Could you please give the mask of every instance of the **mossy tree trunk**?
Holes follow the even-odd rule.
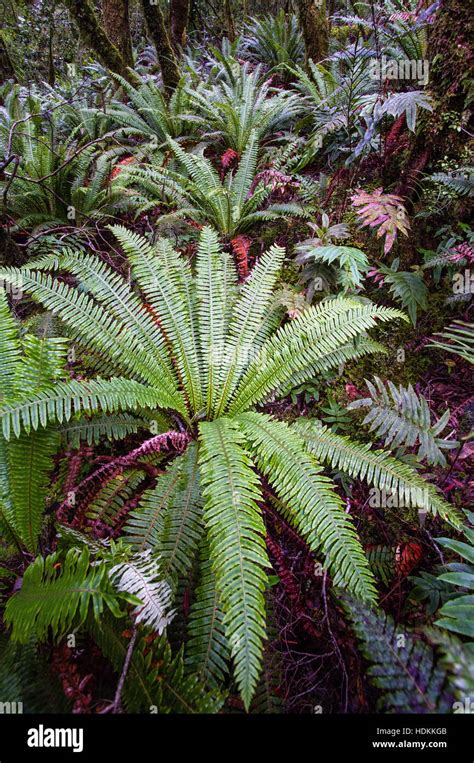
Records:
[[[326,0],[297,0],[298,14],[304,38],[306,51],[306,58],[318,62],[327,57],[329,44],[329,29],[326,8]]]
[[[179,81],[180,75],[176,57],[170,39],[161,7],[157,4],[157,0],[153,4],[148,0],[141,0],[141,3],[149,35],[156,49],[157,55],[161,70],[164,85],[167,90],[173,90]]]
[[[16,75],[14,67],[6,44],[3,35],[0,30],[0,81],[3,82],[10,79],[16,80]]]
[[[129,24],[129,0],[102,0],[102,14],[105,30],[108,38],[117,48],[126,66],[133,66],[133,55]]]
[[[109,69],[120,74],[131,82],[136,83],[137,79],[136,75],[128,69],[126,63],[117,47],[109,39],[96,13],[91,0],[65,0],[65,3],[78,26],[82,40],[97,56],[100,62]]]
[[[235,26],[234,21],[231,3],[231,0],[224,0],[224,8],[225,24],[228,38],[232,42],[235,40],[236,36]]]
[[[171,0],[170,10],[171,20],[171,28],[172,40],[174,47],[177,51],[186,44],[187,30],[190,12],[190,0]]]

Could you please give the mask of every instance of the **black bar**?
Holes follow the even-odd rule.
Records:
[[[274,754],[277,760],[287,757],[334,763],[343,757],[348,761],[359,760],[417,760],[421,763],[449,760],[455,763],[474,763],[474,718],[468,714],[438,715],[230,715],[212,716],[154,715],[0,715],[0,763],[22,763],[26,761],[84,761],[114,763],[141,763],[147,760],[153,763],[166,759],[200,758],[207,759],[244,756],[244,762],[259,755],[267,761]],[[78,748],[75,753],[71,747],[46,747],[50,741],[70,743]],[[32,743],[43,741],[43,747],[28,746],[28,739]],[[65,733],[56,734],[62,728]]]

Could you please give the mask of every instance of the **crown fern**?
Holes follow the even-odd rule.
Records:
[[[162,240],[155,247],[138,235],[118,226],[113,229],[131,267],[131,284],[91,255],[65,251],[56,266],[77,276],[78,286],[67,286],[51,272],[5,269],[0,275],[8,282],[17,282],[39,302],[60,317],[75,341],[101,355],[98,365],[108,362],[121,376],[56,382],[52,388],[3,402],[0,408],[5,446],[51,427],[62,429],[82,423],[103,428],[104,417],[130,416],[144,422],[172,420],[187,434],[169,432],[165,437],[179,439],[180,450],[128,515],[122,541],[142,560],[159,561],[160,573],[176,601],[196,567],[200,580],[191,613],[185,663],[211,685],[220,684],[230,664],[245,705],[249,709],[259,681],[266,635],[264,593],[270,564],[265,547],[262,477],[289,522],[323,562],[334,583],[369,603],[376,600],[374,580],[360,541],[332,480],[322,472],[325,463],[406,492],[410,487],[427,487],[430,509],[450,518],[450,507],[410,467],[367,446],[347,443],[340,437],[321,449],[312,430],[281,422],[257,409],[272,396],[301,384],[342,361],[382,349],[366,333],[378,323],[404,317],[398,311],[342,297],[322,302],[279,328],[281,312],[275,309],[275,292],[285,251],[276,246],[263,254],[248,281],[239,285],[233,259],[220,248],[216,230],[204,228],[193,267]],[[52,574],[50,562],[38,562],[34,581],[41,594],[68,581],[67,575]],[[30,629],[22,625],[22,614],[26,593],[13,597],[7,620],[26,637]],[[86,598],[96,597],[99,609],[109,602],[101,588],[81,598],[80,622],[87,616]],[[137,452],[155,454],[157,437],[145,441]],[[97,494],[91,513],[108,521]],[[69,626],[77,610],[74,595],[64,620]],[[135,461],[123,457],[120,469],[124,472]],[[38,619],[42,636],[50,616]],[[141,595],[136,579],[128,588]],[[100,565],[83,576],[99,575]],[[47,565],[46,579],[42,583],[43,564]],[[72,556],[67,567],[79,564]]]

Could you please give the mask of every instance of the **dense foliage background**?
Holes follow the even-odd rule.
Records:
[[[0,9],[0,287],[0,701],[28,712],[84,713],[247,712],[258,713],[473,712],[474,692],[474,516],[469,510],[472,491],[473,236],[469,223],[474,185],[472,163],[472,19],[461,0],[364,2],[337,0],[249,1],[66,0],[62,3],[10,1]]]

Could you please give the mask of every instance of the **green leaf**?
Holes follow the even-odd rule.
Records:
[[[242,698],[247,709],[254,693],[261,667],[265,626],[264,592],[267,580],[265,570],[269,565],[264,542],[265,529],[258,503],[262,498],[259,488],[259,481],[252,468],[252,462],[236,424],[229,419],[221,418],[213,422],[201,422],[200,427],[200,464],[204,499],[204,519],[207,529],[211,558],[224,614],[225,632],[234,663],[234,672]]]

